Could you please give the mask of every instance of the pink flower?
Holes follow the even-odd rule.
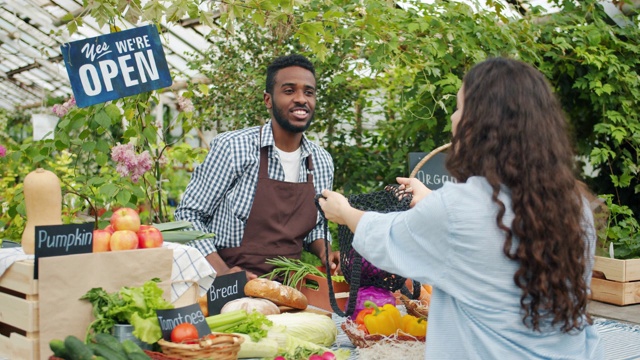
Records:
[[[189,98],[181,97],[183,96],[178,96],[177,99],[177,108],[179,111],[186,112],[193,112],[194,110],[194,106],[192,102]]]
[[[118,143],[119,144],[112,148],[111,153],[112,160],[116,162],[116,171],[122,176],[130,176],[133,182],[137,183],[142,176],[148,171],[150,170],[153,164],[152,160],[149,154],[146,150],[140,154],[136,154],[134,147],[131,143],[123,145]]]
[[[7,149],[2,145],[0,145],[0,157],[5,157],[7,152]]]
[[[76,102],[74,97],[72,96],[70,99],[63,104],[62,105],[58,104],[53,105],[52,110],[54,114],[61,118],[65,116],[69,111],[72,107],[76,106]]]

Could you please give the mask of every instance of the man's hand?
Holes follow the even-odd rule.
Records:
[[[326,246],[330,244],[324,239],[318,239],[313,242],[309,245],[309,250],[318,257],[326,268],[330,269],[332,274],[341,275],[342,273],[340,267],[340,251],[329,251],[329,257],[328,261],[325,261]]]
[[[229,274],[238,272],[242,271],[246,271],[247,280],[251,280],[257,278],[257,275],[249,271],[247,271],[237,266],[230,268],[228,266],[221,258],[217,252],[213,252],[206,256],[207,260],[217,273],[217,276]]]

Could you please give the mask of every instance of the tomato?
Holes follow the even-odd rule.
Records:
[[[179,343],[190,340],[195,340],[199,338],[198,331],[194,325],[190,323],[181,323],[174,328],[171,333],[171,341],[175,343]]]

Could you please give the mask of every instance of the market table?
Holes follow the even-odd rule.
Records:
[[[174,302],[186,294],[194,282],[199,285],[198,295],[204,295],[211,286],[215,278],[216,272],[200,252],[196,249],[192,247],[176,243],[164,242],[163,248],[173,249],[173,264],[171,274],[171,301]],[[0,277],[14,262],[22,260],[34,260],[34,255],[26,255],[21,247],[0,248]]]

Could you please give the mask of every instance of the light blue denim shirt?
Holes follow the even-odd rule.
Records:
[[[542,332],[535,332],[523,325],[520,304],[521,291],[515,284],[513,278],[519,264],[507,258],[503,253],[504,233],[496,225],[497,205],[491,201],[491,188],[483,177],[472,177],[465,183],[447,183],[440,189],[436,190],[410,210],[404,212],[385,214],[369,212],[363,216],[356,229],[353,246],[363,257],[382,269],[433,286],[428,323],[428,331],[425,358],[430,360],[455,359],[511,360],[520,359],[604,359],[603,349],[596,328],[587,325],[582,332],[567,334],[544,323]],[[585,277],[590,284],[596,238],[589,207],[585,205],[585,212],[589,261]],[[513,218],[509,190],[503,187],[499,197],[508,210],[502,220],[509,227]]]

